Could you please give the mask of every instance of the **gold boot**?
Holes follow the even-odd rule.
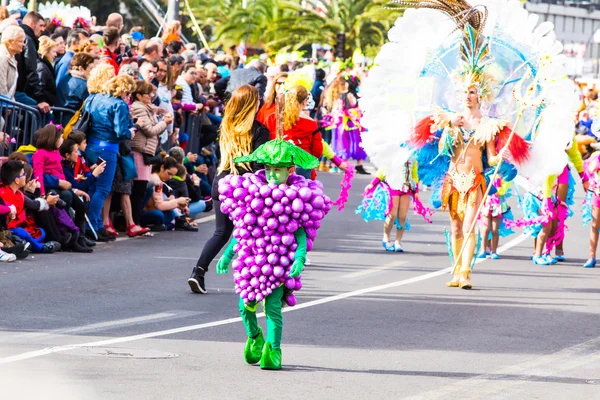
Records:
[[[457,259],[457,257],[462,247],[463,243],[463,238],[453,238],[452,243],[452,249],[454,260],[454,265],[456,266],[454,269],[453,277],[452,281],[446,282],[446,286],[451,287],[459,287],[460,276],[459,272],[462,266],[461,262],[462,256]]]
[[[325,162],[320,162],[318,169],[319,172],[328,172],[329,170]]]
[[[471,267],[473,260],[475,256],[476,240],[476,235],[472,232],[466,239],[465,249],[464,249],[461,260],[462,262],[460,270],[460,276],[459,287],[462,289],[471,289],[472,285],[470,282],[470,277]]]

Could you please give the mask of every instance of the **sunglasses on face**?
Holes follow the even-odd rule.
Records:
[[[196,72],[189,72],[189,74],[193,76],[197,76],[199,74]]]

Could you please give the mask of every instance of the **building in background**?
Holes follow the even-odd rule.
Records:
[[[557,38],[563,45],[568,58],[568,75],[575,77],[597,78],[599,73],[600,45],[600,0],[570,1],[548,0],[531,0],[524,5],[527,10],[538,15],[542,21],[551,21],[554,25]]]

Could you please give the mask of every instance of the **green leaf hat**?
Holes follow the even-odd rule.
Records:
[[[234,160],[235,163],[246,163],[253,162],[276,167],[290,167],[295,165],[306,170],[311,170],[317,168],[319,164],[319,160],[309,153],[290,142],[282,139],[274,139],[262,145],[251,154],[247,156],[236,157]]]

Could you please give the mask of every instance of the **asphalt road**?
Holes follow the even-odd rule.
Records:
[[[277,399],[600,399],[600,269],[584,270],[581,266],[587,257],[587,229],[581,226],[579,213],[570,221],[566,244],[567,262],[552,267],[533,266],[529,260],[532,240],[518,235],[503,241],[501,260],[477,263],[473,277],[473,291],[445,288],[449,264],[443,234],[448,215],[437,213],[431,226],[412,216],[412,230],[405,235],[403,254],[385,253],[381,246],[381,223],[364,223],[354,212],[362,190],[370,178],[358,176],[347,208],[342,212],[332,211],[326,218],[313,251],[309,255],[314,265],[306,268],[297,307],[286,309],[283,343],[283,371],[264,371],[243,362],[244,330],[237,313],[237,302],[231,276],[216,276],[213,263],[207,277],[208,295],[191,294],[186,281],[206,239],[212,234],[213,222],[207,215],[199,233],[172,232],[99,246],[93,255],[64,254],[36,256],[25,261],[0,265],[0,399]],[[340,175],[320,174],[329,195],[336,197]]]

